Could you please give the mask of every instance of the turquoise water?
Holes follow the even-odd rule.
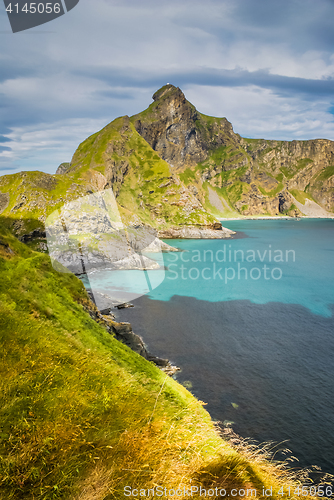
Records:
[[[135,308],[116,311],[118,321],[130,321],[135,332],[141,335],[153,353],[169,359],[182,368],[178,381],[191,381],[193,394],[207,403],[206,407],[214,419],[231,424],[234,430],[242,436],[249,436],[260,442],[271,441],[282,444],[277,449],[288,447],[299,460],[296,466],[318,465],[326,472],[334,473],[334,288],[334,221],[330,220],[252,220],[246,221],[224,221],[224,225],[238,232],[243,238],[228,240],[167,240],[184,252],[163,254],[165,270],[144,273],[140,271],[99,272],[89,276],[94,289],[113,296],[115,291],[130,295],[136,292]]]
[[[331,306],[334,302],[334,220],[302,220],[298,221],[282,220],[247,220],[245,221],[223,221],[224,225],[231,229],[245,233],[247,237],[241,239],[225,240],[165,240],[170,244],[179,248],[184,252],[164,254],[164,261],[167,271],[150,271],[146,274],[141,271],[115,271],[108,273],[101,271],[91,275],[90,279],[92,287],[112,296],[114,290],[124,291],[122,298],[130,300],[147,293],[150,299],[168,301],[175,295],[195,298],[208,301],[249,300],[253,303],[262,304],[273,302],[302,305],[314,313],[326,317],[331,317]],[[158,258],[153,254],[149,255],[153,258]]]
[[[230,230],[246,232],[248,238],[234,240],[230,242],[226,240],[196,241],[195,248],[200,251],[202,262],[182,263],[188,269],[182,273],[185,279],[177,279],[177,295],[189,296],[208,301],[249,300],[254,303],[263,304],[270,302],[277,302],[302,305],[314,313],[327,317],[331,315],[330,307],[334,302],[334,221],[309,220],[293,221],[264,220],[256,221],[239,221],[223,222]],[[175,274],[168,272],[162,286],[149,295],[152,299],[169,300],[175,293]],[[190,240],[172,241],[171,244],[188,251],[192,258],[198,256],[194,251],[194,242]],[[181,277],[181,260],[179,253],[177,264],[173,265],[176,254],[170,254],[166,260],[167,265]],[[206,267],[211,268],[203,276],[212,278],[208,280],[203,279],[201,273],[199,279],[194,280],[198,273],[190,270],[194,267],[202,270]],[[218,263],[216,257],[217,251],[226,248],[226,262]],[[245,271],[238,271],[238,264],[248,270],[247,279]],[[213,267],[215,263],[216,277],[214,277]],[[213,250],[213,260],[210,253],[209,249]],[[266,276],[263,269],[267,265]],[[223,258],[223,254],[218,254],[217,257]],[[216,271],[222,269],[220,276]],[[251,262],[246,261],[247,255]],[[249,273],[253,268],[252,277]],[[240,261],[244,255],[244,262]],[[261,269],[261,273],[254,269]],[[255,262],[252,262],[255,253]]]

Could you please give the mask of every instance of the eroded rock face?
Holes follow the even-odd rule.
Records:
[[[220,224],[220,228],[216,227],[181,227],[183,228],[176,227],[172,227],[167,229],[163,229],[158,232],[159,237],[163,239],[203,239],[224,239],[232,237],[232,235],[236,234],[234,231],[224,228]]]
[[[0,193],[0,214],[8,207],[10,199],[9,193]]]
[[[90,317],[100,324],[119,341],[147,360],[152,362],[168,375],[173,376],[179,369],[179,368],[171,364],[169,360],[155,356],[149,352],[142,338],[133,332],[132,325],[127,322],[119,322],[115,321],[115,317],[109,309],[108,314],[103,314],[90,299],[89,301],[82,304],[86,311],[89,313]]]
[[[213,124],[209,134],[206,126],[206,122],[201,115],[191,103],[187,101],[182,91],[172,85],[167,85],[153,95],[154,104],[151,111],[143,117],[139,115],[134,124],[137,131],[151,146],[156,152],[174,168],[196,165],[207,158],[209,149],[225,144],[227,136],[235,136],[231,125],[226,119],[222,119],[220,124]]]
[[[75,274],[87,273],[100,268],[123,270],[128,269],[142,270],[151,269],[159,269],[160,265],[155,261],[142,254],[145,250],[156,238],[156,233],[151,227],[126,227],[122,222],[112,190],[106,190],[80,198],[64,205],[61,210],[57,210],[50,215],[46,222],[46,234],[48,243],[49,253],[55,268],[61,270],[59,264]]]
[[[58,175],[51,175],[39,172],[27,172],[0,177],[0,213],[11,220],[11,227],[17,236],[29,238],[35,230],[43,231],[46,219],[52,211],[86,195],[112,189],[126,225],[131,228],[149,224],[164,237],[218,238],[231,236],[227,231],[221,230],[216,218],[261,215],[298,215],[332,216],[334,209],[334,142],[323,139],[304,141],[278,141],[259,139],[245,139],[236,134],[227,119],[206,116],[197,111],[179,88],[167,84],[154,94],[152,103],[147,110],[132,117],[125,116],[118,118],[82,143],[78,148],[69,164],[62,164],[57,171]],[[90,243],[92,260],[99,260],[104,252],[102,241],[95,240],[98,232],[109,232],[107,221],[102,217],[87,221],[84,210],[73,215],[74,226],[86,225],[92,237]]]
[[[22,236],[18,239],[24,243],[25,243],[36,240],[37,239],[43,239],[43,241],[46,237],[46,233],[44,230],[36,229],[27,234],[22,235]]]
[[[334,163],[334,142],[323,139],[304,141],[270,141],[262,139],[250,140],[242,138],[233,132],[232,125],[225,119],[218,119],[206,117],[197,111],[192,104],[188,102],[180,89],[168,84],[153,95],[153,104],[144,112],[132,118],[137,131],[151,146],[164,159],[179,173],[188,168],[193,168],[196,175],[187,185],[188,190],[196,195],[200,203],[205,203],[204,184],[208,183],[212,186],[227,190],[227,198],[222,200],[228,203],[238,212],[244,215],[278,215],[282,213],[297,215],[301,214],[293,202],[294,198],[289,194],[289,190],[307,192],[310,199],[314,198],[317,203],[328,211],[334,211],[334,184],[332,172],[327,172]],[[236,192],[231,192],[231,197],[228,196],[234,185]],[[197,172],[198,164],[203,165]],[[223,173],[231,173],[232,177]]]
[[[56,175],[60,175],[65,173],[69,170],[70,166],[70,163],[65,163],[67,162],[60,164],[56,171]]]
[[[332,189],[334,185],[333,178],[330,171],[331,167],[334,163],[334,141],[318,139],[305,141],[269,141],[261,140],[250,144],[243,140],[244,149],[253,157],[250,163],[250,175],[251,181],[262,188],[262,193],[266,200],[270,202],[266,207],[267,212],[273,215],[291,210],[291,215],[300,215],[301,211],[294,209],[294,198],[290,195],[296,191],[305,192],[310,198],[314,198],[318,204],[327,210],[334,211],[334,197]],[[249,204],[248,212],[254,214],[259,213],[259,203],[253,203],[254,199],[251,191],[242,195],[240,205]],[[277,193],[272,194],[273,190]]]

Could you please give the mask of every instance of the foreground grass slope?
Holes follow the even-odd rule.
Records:
[[[195,485],[257,488],[259,498],[264,484],[277,492],[280,486],[290,482],[288,474],[253,450],[237,450],[219,436],[202,403],[198,401],[184,388],[153,365],[118,342],[92,317],[94,309],[81,283],[74,275],[58,273],[51,267],[49,257],[31,250],[13,236],[0,221],[0,339],[2,356],[0,366],[1,401],[0,412],[0,500],[31,499],[99,500],[124,498],[123,487],[148,488],[157,485],[172,488]]]

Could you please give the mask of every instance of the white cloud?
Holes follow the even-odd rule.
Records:
[[[244,137],[287,140],[300,139],[325,138],[334,140],[334,117],[327,110],[328,105],[327,101],[321,102],[305,101],[297,97],[284,97],[278,96],[270,90],[253,86],[228,88],[230,87],[189,86],[186,90],[186,94],[189,100],[196,105],[197,109],[205,114],[224,117],[231,121],[235,131]]]
[[[334,77],[334,37],[332,27],[334,4],[326,0],[319,0],[316,4],[310,0],[235,0],[192,0],[161,2],[154,0],[96,0],[89,2],[81,1],[71,12],[47,25],[15,35],[8,33],[8,19],[0,13],[1,60],[2,76],[0,80],[0,134],[9,135],[14,141],[2,144],[13,149],[0,153],[0,167],[23,169],[38,168],[52,172],[59,162],[69,159],[77,145],[98,127],[121,115],[139,112],[150,104],[152,92],[168,81],[182,87],[188,97],[200,111],[215,115],[224,114],[242,135],[280,138],[284,139],[320,137],[334,138],[332,116],[327,110],[332,105],[328,89],[326,99],[312,84],[299,90],[300,81],[282,82],[276,75],[312,80]],[[250,81],[258,86],[240,80],[246,72],[233,76],[229,87],[204,87],[203,75],[236,68],[252,72],[267,71],[270,77]],[[280,85],[285,95],[278,96]],[[302,96],[307,91],[308,98]]]
[[[106,121],[99,119],[75,119],[64,122],[56,122],[52,124],[40,124],[32,126],[22,127],[15,127],[10,133],[5,135],[11,142],[3,144],[10,147],[12,151],[3,151],[0,155],[0,167],[2,175],[13,173],[13,168],[19,170],[40,170],[54,174],[60,163],[70,161],[78,145],[89,136],[99,130],[106,125]]]

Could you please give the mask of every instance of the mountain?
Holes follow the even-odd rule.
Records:
[[[199,113],[192,104],[188,102],[180,89],[167,85],[153,95],[154,103],[145,111],[130,119],[139,133],[171,168],[208,211],[220,216],[239,215],[313,215],[326,216],[327,211],[334,212],[334,142],[322,139],[305,141],[279,141],[243,138],[234,132],[231,123],[225,118],[214,118]]]
[[[201,113],[187,100],[180,89],[168,84],[154,94],[152,104],[144,111],[131,117],[125,116],[118,118],[80,144],[69,164],[63,163],[54,175],[37,172],[24,172],[0,177],[0,211],[8,226],[25,242],[32,240],[44,249],[43,235],[46,218],[65,203],[96,192],[112,188],[116,197],[119,211],[125,224],[132,226],[148,225],[157,230],[161,237],[230,237],[230,232],[222,230],[218,217],[231,217],[276,215],[333,217],[334,207],[334,141],[322,139],[303,141],[280,141],[243,138],[234,132],[231,123],[225,118],[210,117]]]
[[[163,495],[188,497],[191,489],[194,498],[200,498],[199,487],[211,492],[226,489],[227,497],[232,487],[262,497],[265,490],[277,497],[306,481],[305,476],[294,477],[289,461],[286,468],[270,455],[268,445],[261,450],[237,436],[228,428],[221,434],[199,400],[150,361],[151,357],[128,323],[116,323],[112,318],[102,315],[91,301],[81,281],[71,273],[57,271],[50,261],[50,257],[34,250],[46,250],[44,226],[54,220],[54,229],[61,231],[63,220],[71,221],[75,232],[90,227],[89,237],[99,236],[94,220],[103,225],[102,238],[121,239],[125,248],[130,241],[134,252],[155,243],[155,228],[162,234],[229,236],[210,212],[213,191],[227,213],[241,213],[232,195],[240,192],[239,187],[257,182],[255,164],[244,147],[245,140],[236,135],[227,120],[206,117],[197,112],[178,88],[166,86],[155,94],[153,104],[144,112],[136,116],[119,118],[80,145],[70,164],[63,164],[56,175],[39,172],[22,172],[0,178],[0,342],[1,346],[0,463],[1,497],[10,500],[49,500],[59,498],[74,500],[98,500],[125,497],[124,488],[133,488],[133,496],[150,496],[153,488],[171,489]],[[136,230],[122,239],[120,219]],[[113,208],[107,218],[103,203],[108,195]],[[214,184],[228,174],[229,184],[220,188]],[[121,336],[128,341],[126,346],[116,340]],[[318,172],[328,172],[328,165]],[[115,217],[116,207],[120,217]]]
[[[127,486],[134,489],[133,497],[151,488],[187,489],[233,488],[252,489],[255,496],[261,495],[262,489],[272,488],[276,498],[281,491],[297,487],[290,470],[270,459],[265,449],[256,449],[234,435],[229,428],[221,435],[200,402],[180,384],[142,356],[142,341],[134,352],[117,340],[119,336],[130,337],[130,324],[113,322],[110,316],[103,316],[90,301],[82,282],[71,273],[59,273],[52,266],[48,256],[30,249],[11,234],[0,220],[0,345],[1,349],[0,444],[0,498],[8,500],[96,500],[124,498]],[[155,496],[165,496],[160,489],[155,491]],[[200,497],[193,489],[193,498]]]

